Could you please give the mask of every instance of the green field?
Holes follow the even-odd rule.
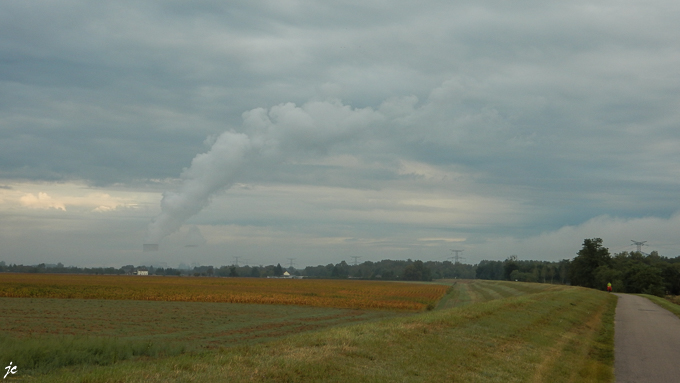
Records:
[[[0,298],[3,309],[0,325],[3,330],[21,338],[59,335],[64,336],[114,337],[123,340],[131,340],[184,346],[185,350],[195,350],[230,346],[254,340],[266,340],[292,334],[350,323],[398,315],[398,313],[381,310],[370,311],[292,306],[190,302],[90,300]]]
[[[312,307],[221,303],[7,298],[0,299],[4,315],[0,317],[0,362],[8,364],[6,358],[13,358],[21,373],[11,379],[34,382],[198,382],[217,381],[240,382],[394,382],[613,382],[613,320],[616,296],[585,288],[513,282],[459,281],[438,281],[452,286],[433,312],[408,313],[379,310],[354,310]],[[43,365],[30,368],[16,356],[44,358]],[[70,363],[47,363],[48,359],[74,353]],[[100,357],[86,357],[88,353]]]
[[[441,280],[438,282],[452,285],[449,291],[440,301],[436,309],[442,309],[466,306],[466,305],[500,299],[541,292],[555,287],[554,285],[533,283],[510,283],[503,281],[471,280]]]

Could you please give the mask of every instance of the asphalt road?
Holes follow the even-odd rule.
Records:
[[[680,319],[664,309],[645,298],[633,295],[621,294],[615,294],[619,297],[615,317],[615,374],[617,383],[680,383]]]

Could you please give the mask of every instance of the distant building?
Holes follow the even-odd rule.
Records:
[[[150,275],[149,274],[148,270],[138,270],[137,273],[137,275],[143,276],[142,275],[146,276]]]
[[[303,276],[293,275],[291,275],[288,271],[284,271],[283,275],[279,276],[267,276],[267,278],[277,278],[282,279],[280,278],[287,279],[303,279]]]

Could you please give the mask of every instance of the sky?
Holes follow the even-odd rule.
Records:
[[[602,238],[611,252],[636,250],[631,241],[647,241],[642,251],[674,257],[680,254],[680,4],[676,1],[410,1],[115,1],[0,1],[0,260],[12,264],[58,263],[79,266],[164,265],[175,268],[179,263],[305,266],[331,263],[393,259],[447,260],[458,249],[467,263],[517,257],[553,261],[573,258],[586,238]],[[159,244],[159,252],[142,252],[144,243]]]

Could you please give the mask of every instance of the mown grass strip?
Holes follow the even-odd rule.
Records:
[[[468,285],[469,290],[473,291],[474,302],[484,302],[488,301],[502,298],[503,297],[487,287],[490,283],[489,282],[475,281]]]
[[[460,289],[456,287],[457,282],[453,282],[448,289],[446,293],[440,300],[437,305],[436,309],[441,309],[446,308],[453,307],[453,304],[457,301],[460,294]]]
[[[680,305],[674,303],[666,299],[659,297],[651,295],[645,294],[637,294],[650,300],[656,304],[669,311],[680,318]]]
[[[459,290],[460,288],[458,299],[455,303],[453,307],[462,307],[468,305],[472,303],[472,300],[469,293],[468,285],[466,284],[462,284],[459,286]]]
[[[534,377],[533,383],[558,381],[561,377],[569,377],[567,381],[580,382],[605,382],[613,380],[614,350],[614,319],[617,300],[615,296],[606,300],[604,305],[596,309],[588,321],[575,325],[572,331],[566,332],[555,343],[545,355],[543,362]],[[579,368],[573,368],[574,365],[580,365]]]
[[[551,285],[545,285],[533,284],[538,285],[542,288],[537,288],[533,287],[529,288],[526,287],[527,283],[512,283],[497,281],[489,282],[488,286],[499,294],[505,298],[514,296],[518,296],[540,292],[549,289]]]
[[[485,300],[491,300],[500,299],[504,298],[504,296],[498,293],[497,290],[492,288],[492,284],[475,284],[474,287],[475,288],[479,291]]]
[[[64,369],[60,373],[31,379],[36,382],[154,382],[177,381],[193,382],[216,381],[245,382],[425,382],[530,382],[539,380],[555,382],[613,382],[613,314],[616,296],[590,289],[562,287],[539,293],[469,305],[459,308],[439,310],[398,318],[298,335],[272,342],[244,347],[228,348],[209,354],[169,357],[152,364],[132,361],[112,366],[96,367],[74,370]]]
[[[495,293],[501,298],[515,297],[517,296],[524,295],[524,293],[511,288],[506,285],[496,284],[498,283],[494,283],[486,286]]]
[[[452,283],[445,295],[439,302],[436,308],[439,310],[457,307],[461,307],[470,304],[472,301],[468,290],[468,286],[471,280],[442,280],[438,283]]]

